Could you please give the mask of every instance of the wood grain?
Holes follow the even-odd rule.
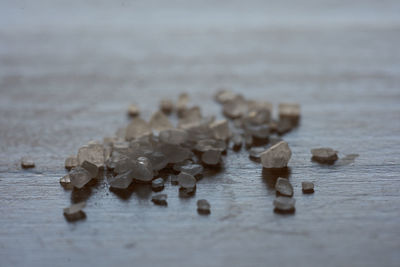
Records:
[[[156,1],[114,4],[102,1],[95,5],[89,1],[72,2],[67,5],[42,0],[29,3],[3,2],[0,6],[0,169],[0,266],[111,266],[397,266],[400,261],[400,70],[398,1],[299,1],[295,3],[284,1],[231,1],[192,3],[196,1]],[[137,186],[124,195],[111,192],[103,180],[83,191],[65,191],[57,182],[65,173],[63,166],[64,159],[90,140],[108,136],[128,121],[124,113],[131,102],[138,103],[147,119],[162,97],[176,97],[180,92],[189,91],[193,103],[201,105],[205,114],[220,114],[220,108],[212,99],[213,91],[220,86],[229,87],[251,98],[271,101],[276,105],[281,101],[296,101],[302,104],[302,118],[300,128],[284,137],[294,152],[287,175],[294,186],[297,210],[293,216],[274,215],[272,203],[275,195],[272,185],[277,175],[262,170],[261,165],[248,159],[247,151],[228,152],[221,173],[210,172],[199,182],[195,198],[179,199],[177,187],[168,184],[163,192],[168,194],[168,207],[155,206],[151,201],[151,189],[147,186]],[[310,161],[310,148],[329,145],[339,151],[341,157],[355,152],[360,155],[353,164],[342,166],[321,166]],[[87,220],[69,224],[62,215],[63,208],[78,200],[87,200]],[[195,202],[202,197],[211,202],[211,216],[198,216]],[[19,160],[24,154],[35,158],[37,168],[27,171],[19,169]],[[306,196],[301,193],[301,181],[315,181],[315,194]]]

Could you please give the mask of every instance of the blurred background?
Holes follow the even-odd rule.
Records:
[[[0,0],[0,178],[0,218],[0,266],[46,265],[58,260],[61,265],[70,263],[131,265],[133,259],[142,259],[139,265],[154,264],[207,266],[260,266],[260,262],[268,262],[275,266],[291,266],[302,263],[306,266],[396,266],[400,260],[399,200],[400,102],[400,0],[287,0],[209,1],[179,0],[114,1]],[[290,219],[274,217],[270,208],[274,196],[266,194],[259,166],[250,164],[245,153],[230,157],[225,164],[233,167],[224,174],[232,179],[206,188],[219,202],[208,221],[200,220],[187,209],[183,211],[177,198],[172,197],[168,213],[150,213],[147,205],[133,197],[129,206],[104,189],[88,202],[88,221],[80,225],[67,225],[60,210],[69,203],[70,196],[59,187],[58,180],[63,174],[64,159],[90,140],[100,140],[128,122],[126,112],[130,103],[137,103],[142,110],[144,118],[149,118],[163,97],[176,99],[180,92],[189,92],[193,104],[201,105],[205,115],[220,114],[220,107],[213,103],[212,96],[221,86],[243,94],[248,98],[270,101],[276,106],[280,101],[299,102],[302,106],[302,127],[285,137],[294,151],[292,176],[302,179],[324,176],[316,183],[318,202],[298,201],[298,213]],[[351,168],[344,172],[311,168],[309,148],[329,145],[344,154],[357,153],[356,170]],[[20,157],[31,155],[36,163],[35,177],[18,177]],[[170,251],[170,244],[188,255],[193,251],[202,251],[191,259],[163,253],[152,255],[151,250]],[[135,220],[143,223],[140,227],[129,224],[134,220],[122,211],[141,212]],[[197,237],[205,224],[209,235]],[[98,254],[108,256],[108,261],[97,261]],[[130,250],[130,257],[120,255],[121,250]],[[167,221],[165,225],[147,223]],[[105,209],[110,216],[100,216]],[[239,182],[245,176],[251,181]],[[267,198],[259,201],[253,195]],[[124,227],[112,227],[120,222]],[[294,181],[295,190],[301,185]]]

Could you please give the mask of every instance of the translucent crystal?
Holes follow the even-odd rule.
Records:
[[[152,202],[156,205],[166,206],[168,205],[167,200],[167,195],[165,194],[158,194],[153,196],[152,197]]]
[[[92,178],[93,178],[97,177],[99,170],[99,169],[96,164],[93,163],[86,160],[81,164],[81,167],[87,170]]]
[[[221,151],[221,152],[226,150],[226,144],[225,142],[221,140],[208,139],[204,139],[199,141],[198,141],[195,147],[195,150],[202,152],[204,152],[210,150],[216,150]]]
[[[87,202],[79,202],[81,203],[73,204],[63,210],[65,218],[69,221],[75,221],[80,220],[86,218],[86,216],[84,212],[81,210],[85,207],[86,203]]]
[[[170,114],[174,109],[174,104],[172,100],[168,99],[163,99],[162,101],[161,99],[160,106],[160,110],[166,114]]]
[[[133,162],[132,175],[134,179],[140,182],[144,182],[147,183],[151,182],[151,181],[153,177],[153,169],[151,165],[151,163],[147,158],[143,157],[140,157],[136,160],[131,161]]]
[[[139,107],[134,104],[131,104],[128,109],[128,115],[132,117],[136,117],[136,116],[140,115],[140,111]]]
[[[130,143],[125,141],[118,141],[113,144],[112,151],[113,153],[118,152],[118,153],[127,155],[129,153],[130,147]]]
[[[150,161],[153,168],[153,170],[158,171],[164,169],[168,164],[168,160],[166,156],[162,153],[158,151],[152,152],[149,151],[144,154]]]
[[[289,120],[293,125],[297,125],[299,121],[300,117],[300,105],[296,103],[282,103],[280,104],[279,105],[279,119],[282,120]]]
[[[204,169],[202,165],[190,163],[189,164],[185,164],[181,166],[175,168],[175,166],[174,165],[174,170],[183,172],[189,174],[193,176],[196,176],[202,173]]]
[[[177,175],[170,175],[169,178],[172,185],[177,185],[179,184],[178,177]]]
[[[205,215],[210,214],[210,205],[208,201],[204,199],[201,199],[197,201],[197,210],[199,214],[203,214]]]
[[[159,134],[159,140],[162,142],[167,144],[178,145],[185,143],[187,141],[188,135],[186,131],[185,130],[177,129],[169,129],[167,130],[161,131]]]
[[[173,126],[166,115],[162,112],[160,111],[156,111],[152,116],[149,123],[151,128],[156,131],[160,131],[173,128]]]
[[[303,183],[302,181],[302,190],[304,194],[310,194],[314,193],[314,183],[308,181],[304,181]]]
[[[284,196],[292,197],[293,195],[293,188],[288,179],[279,177],[277,180],[276,185],[275,183],[275,188],[277,192]]]
[[[281,141],[267,150],[261,154],[261,161],[264,168],[282,168],[287,167],[289,161],[292,153],[288,145],[285,141]]]
[[[261,158],[261,154],[265,151],[265,149],[261,147],[254,147],[250,149],[249,153],[249,157],[253,159],[258,160]]]
[[[219,120],[221,121],[216,121],[212,123],[211,122],[210,128],[214,135],[214,138],[223,140],[227,140],[230,136],[230,132],[229,125],[227,120]]]
[[[78,160],[77,156],[72,155],[67,158],[66,157],[65,164],[65,168],[69,170],[78,166]]]
[[[60,183],[65,189],[69,189],[69,190],[73,189],[73,185],[71,183],[70,177],[68,173],[67,175],[66,175],[60,179]]]
[[[33,168],[35,167],[35,163],[34,163],[33,159],[32,159],[28,157],[23,157],[21,160],[21,167],[26,169],[29,168]]]
[[[242,136],[239,134],[234,134],[232,138],[233,147],[234,149],[238,149],[242,146],[243,140]]]
[[[219,164],[221,157],[221,151],[219,150],[214,149],[210,149],[203,153],[201,159],[205,164],[210,165],[215,165]]]
[[[268,138],[270,134],[270,130],[268,125],[265,124],[261,125],[255,125],[248,123],[245,124],[245,129],[246,133],[256,138],[263,139],[264,139]]]
[[[75,187],[79,189],[86,185],[92,178],[89,172],[85,169],[81,167],[76,167],[69,173],[71,184]]]
[[[181,112],[180,118],[178,123],[178,127],[184,129],[196,123],[198,123],[202,120],[202,116],[200,107],[196,106]]]
[[[240,95],[238,95],[233,99],[224,103],[223,107],[223,111],[224,115],[232,119],[236,118],[241,117],[246,114],[248,109],[247,106],[247,101]]]
[[[93,144],[89,145],[83,146],[79,149],[77,158],[80,166],[85,160],[90,162],[94,164],[99,168],[103,167],[104,165],[104,148],[102,144]]]
[[[133,140],[140,137],[153,134],[152,133],[151,128],[149,124],[147,122],[140,118],[134,118],[128,126],[126,130],[126,134],[125,139],[128,141]]]
[[[115,173],[120,174],[127,172],[133,169],[134,165],[133,161],[131,158],[127,157],[122,157],[117,161],[115,162],[114,167],[113,169]]]
[[[124,189],[128,188],[131,183],[132,183],[133,179],[132,175],[132,171],[128,171],[111,178],[109,181],[110,186],[113,188],[120,189]]]
[[[295,210],[295,202],[296,202],[294,198],[282,196],[278,196],[274,201],[273,203],[275,207],[275,209],[274,211],[278,213],[293,213]]]
[[[227,102],[230,101],[234,100],[237,96],[237,94],[231,91],[222,89],[224,90],[220,90],[216,93],[215,98],[216,101],[222,104]]]
[[[176,163],[184,161],[185,159],[189,159],[192,155],[192,153],[189,149],[182,147],[178,145],[164,144],[159,144],[158,148],[156,149],[165,155],[165,156],[168,160],[168,162],[173,164]]]
[[[180,117],[181,117],[183,113],[187,110],[187,108],[189,101],[189,95],[186,93],[181,93],[179,96],[176,106],[179,118]]]
[[[178,176],[178,182],[181,188],[188,189],[192,189],[196,187],[196,182],[197,182],[194,176],[191,175],[183,172],[181,172]]]
[[[156,192],[161,191],[164,189],[164,180],[162,178],[158,178],[152,181],[152,190]]]
[[[312,160],[316,161],[320,163],[332,164],[338,159],[337,152],[331,148],[317,148],[311,150],[312,156]]]
[[[271,118],[273,107],[272,103],[268,102],[254,101],[248,101],[248,112],[245,118],[248,122],[258,125],[263,124],[269,123]]]

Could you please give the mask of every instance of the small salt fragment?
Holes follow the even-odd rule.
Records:
[[[300,105],[295,103],[283,103],[279,104],[279,119],[282,120],[289,120],[293,125],[297,125],[300,119]]]
[[[181,188],[188,189],[192,189],[196,187],[196,179],[192,175],[182,172],[178,175],[178,182]]]
[[[130,144],[129,142],[123,141],[120,141],[113,143],[112,149],[112,153],[119,152],[117,153],[126,154],[129,152]]]
[[[205,139],[198,141],[194,149],[201,152],[205,152],[209,150],[217,150],[222,152],[226,150],[226,142],[221,140],[209,139]]]
[[[224,103],[223,108],[223,114],[229,118],[233,119],[241,117],[246,114],[247,110],[247,103],[243,96],[239,95],[238,94],[235,98]]]
[[[156,205],[166,206],[168,205],[167,200],[167,194],[159,194],[152,196],[152,202]]]
[[[184,160],[188,159],[192,156],[192,152],[187,148],[178,145],[164,144],[159,144],[157,148],[161,153],[163,153],[168,160],[168,162],[173,164],[176,163],[184,161]]]
[[[62,186],[66,189],[71,190],[73,189],[73,185],[71,183],[70,177],[68,173],[67,175],[66,175],[59,180],[61,181],[59,181]]]
[[[327,164],[332,164],[338,159],[337,152],[331,148],[317,148],[311,150],[312,156],[312,160],[320,163]]]
[[[78,160],[77,156],[72,156],[74,155],[67,157],[65,161],[65,168],[69,170],[78,166]]]
[[[97,166],[93,163],[86,160],[81,164],[81,167],[85,169],[89,172],[91,177],[93,178],[97,177],[99,170]]]
[[[132,117],[135,117],[139,115],[140,114],[140,110],[139,107],[134,104],[131,104],[128,109],[128,115]]]
[[[279,135],[283,135],[291,131],[295,126],[290,120],[286,119],[280,119],[277,124],[277,126],[276,130]]]
[[[150,160],[145,157],[139,157],[137,160],[133,161],[132,175],[135,180],[140,182],[149,183],[150,183],[153,177],[153,170]]]
[[[178,185],[179,183],[178,176],[176,175],[170,175],[169,177],[172,185]]]
[[[208,201],[204,199],[201,199],[197,201],[197,210],[199,214],[206,215],[210,214],[210,205]]]
[[[289,161],[292,153],[286,141],[281,141],[270,148],[261,154],[261,161],[264,168],[283,168],[287,167]]]
[[[294,213],[295,211],[295,202],[296,202],[294,198],[282,196],[278,196],[274,201],[273,203],[275,207],[274,211],[277,213]]]
[[[21,160],[21,167],[25,169],[32,168],[36,167],[34,162],[31,158],[27,157],[23,157]]]
[[[268,125],[254,125],[247,123],[245,125],[245,129],[246,133],[247,133],[255,138],[264,139],[268,138],[270,134],[270,130]]]
[[[233,148],[234,149],[240,149],[242,145],[243,141],[243,139],[241,135],[239,134],[234,134],[232,138]]]
[[[78,151],[78,157],[77,155],[79,165],[81,165],[85,160],[90,162],[94,164],[99,168],[103,167],[105,162],[104,157],[104,148],[102,144],[89,144],[91,145],[82,146]]]
[[[166,115],[162,112],[160,111],[156,111],[152,116],[149,123],[151,128],[156,131],[162,131],[164,130],[173,128],[173,126]]]
[[[210,149],[203,153],[201,157],[202,162],[203,162],[208,165],[216,165],[220,163],[221,155],[221,151],[219,150],[214,149]]]
[[[180,117],[178,124],[178,128],[185,129],[195,124],[197,124],[201,122],[202,118],[201,110],[199,106],[195,106],[193,107],[185,110],[181,112]]]
[[[147,122],[140,118],[134,118],[130,123],[127,128],[126,131],[125,140],[130,141],[139,138],[143,136],[149,135],[152,133],[150,125]]]
[[[259,160],[261,158],[261,154],[265,151],[265,149],[261,147],[254,147],[249,150],[249,157],[255,160]]]
[[[188,107],[187,107],[189,100],[189,95],[186,93],[181,93],[179,96],[176,106],[177,112],[178,112],[178,116],[181,117],[185,111],[186,111]]]
[[[151,152],[149,151],[144,153],[144,156],[148,158],[150,161],[153,168],[153,170],[158,171],[164,169],[168,164],[168,160],[164,154],[158,151],[155,151]]]
[[[254,141],[252,135],[250,134],[245,134],[244,138],[245,142],[245,144],[246,148],[250,148],[253,144]]]
[[[343,166],[348,165],[354,163],[356,158],[360,156],[357,154],[349,154],[344,157],[339,159],[339,161],[335,164],[338,166]]]
[[[222,89],[224,90],[219,90],[215,95],[215,100],[220,103],[222,104],[232,100],[234,100],[237,95],[237,94],[231,91]]]
[[[302,190],[304,194],[310,194],[314,193],[314,183],[307,181],[303,182],[302,183]]]
[[[156,192],[162,191],[164,188],[164,180],[162,178],[158,178],[152,181],[152,190]]]
[[[222,120],[218,121],[211,123],[210,128],[214,135],[214,138],[222,140],[227,140],[230,136],[230,132],[229,125],[227,120]]]
[[[198,164],[188,164],[190,165],[185,165],[180,167],[179,171],[189,174],[193,176],[196,176],[202,173],[204,169],[203,166],[202,166]]]
[[[170,129],[162,131],[159,134],[159,140],[167,144],[178,145],[185,143],[188,137],[188,135],[186,131],[185,130],[177,129]]]
[[[174,109],[174,104],[172,100],[168,99],[163,99],[162,101],[161,99],[160,106],[160,110],[166,114],[171,114]]]
[[[89,172],[85,169],[79,166],[75,168],[69,173],[71,183],[73,186],[79,189],[85,186],[92,178]]]
[[[63,213],[65,217],[68,221],[75,221],[80,220],[86,218],[86,214],[81,210],[86,206],[86,202],[81,202],[79,203],[70,205],[69,207],[65,208],[64,207]]]
[[[279,177],[276,182],[275,187],[276,191],[280,194],[284,196],[292,197],[293,195],[293,188],[288,179],[283,178]]]
[[[259,125],[261,124],[265,124],[270,122],[273,107],[272,103],[268,102],[256,101],[248,101],[248,109],[249,111],[245,119],[253,124]]]
[[[131,183],[132,183],[133,179],[132,175],[132,171],[128,171],[111,178],[109,181],[110,187],[113,188],[120,189],[124,189],[128,188]]]

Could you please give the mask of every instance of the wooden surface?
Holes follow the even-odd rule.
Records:
[[[146,1],[133,3],[118,1],[67,1],[63,3],[42,0],[38,1],[2,1],[0,7],[0,266],[352,266],[398,266],[400,261],[400,49],[399,1],[217,1],[201,1]],[[222,173],[210,174],[199,182],[195,198],[179,199],[177,186],[167,185],[164,192],[168,194],[168,208],[155,206],[151,202],[151,189],[138,185],[128,196],[111,193],[103,180],[88,190],[70,192],[63,189],[57,180],[66,173],[63,167],[64,159],[88,141],[110,135],[127,121],[125,111],[130,102],[138,103],[147,119],[162,97],[176,97],[180,92],[189,91],[194,104],[202,105],[204,114],[220,114],[220,107],[212,101],[213,90],[224,85],[253,98],[271,101],[276,105],[281,101],[298,101],[302,106],[301,128],[285,136],[293,152],[288,176],[294,187],[297,203],[295,216],[274,215],[272,204],[275,194],[272,188],[274,174],[263,172],[260,165],[249,160],[246,152],[227,152]],[[328,145],[340,151],[340,157],[353,152],[360,155],[352,165],[323,167],[310,161],[310,148]],[[61,210],[72,202],[87,199],[86,220],[70,224],[64,218]],[[200,198],[208,199],[213,209],[210,216],[198,216],[195,203]],[[19,159],[25,155],[33,156],[38,167],[25,172],[19,168]],[[300,183],[304,180],[315,181],[316,193],[303,196]]]

